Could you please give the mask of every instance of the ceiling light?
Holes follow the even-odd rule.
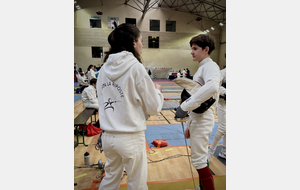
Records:
[[[208,32],[204,31],[205,34]]]
[[[212,30],[215,30],[213,29],[215,28],[211,27]]]
[[[104,13],[101,11],[96,11],[97,16],[98,15],[102,15]]]
[[[223,26],[222,22],[221,24],[220,22],[220,26]]]
[[[209,32],[208,28],[206,31],[207,32]]]
[[[75,4],[78,2],[74,1],[74,5]]]

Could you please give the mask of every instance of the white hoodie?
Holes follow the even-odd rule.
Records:
[[[106,131],[117,132],[137,132],[146,130],[146,120],[148,119],[148,115],[154,115],[162,110],[164,98],[161,92],[155,88],[144,67],[133,55],[133,54],[127,51],[122,51],[122,52],[110,55],[100,70],[97,81],[97,90],[99,106],[99,119],[101,128]]]

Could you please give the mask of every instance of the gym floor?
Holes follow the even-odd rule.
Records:
[[[171,146],[157,148],[150,144],[145,140],[147,149],[148,163],[148,179],[147,181],[149,190],[166,190],[170,189],[175,190],[182,190],[195,189],[195,186],[199,186],[199,180],[197,172],[194,167],[190,165],[187,155],[187,150],[190,155],[190,148],[187,148],[184,144],[180,146]],[[86,168],[84,164],[84,153],[89,151],[91,164],[97,164],[100,158],[104,164],[106,162],[105,153],[97,150],[95,148],[99,135],[89,137],[85,136],[85,142],[88,146],[87,147],[81,144],[76,147],[74,153],[74,183],[78,184],[74,186],[74,190],[98,190],[100,182],[101,171],[95,167],[90,168]],[[163,110],[155,116],[151,116],[147,122],[147,129],[150,129],[159,125],[172,125],[174,126],[180,124],[174,120],[175,112],[173,108],[179,105],[178,101],[182,89],[173,82],[169,80],[159,79],[153,79],[153,81],[160,84],[165,98],[169,98],[171,100],[165,100]],[[213,174],[216,190],[226,190],[226,161],[218,156],[218,150],[220,151],[221,145],[220,143],[214,155],[210,161],[209,166]],[[83,104],[80,98],[74,104],[74,118],[83,111]],[[120,189],[124,190],[128,188],[126,182],[127,177],[125,173],[120,184]],[[79,136],[79,142],[82,142],[82,136]],[[218,122],[216,113],[215,115],[215,122]],[[74,141],[76,141],[76,134],[74,137]],[[156,139],[160,139],[159,135]]]

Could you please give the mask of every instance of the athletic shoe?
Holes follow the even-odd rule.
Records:
[[[214,153],[212,149],[211,150],[209,146],[208,151],[208,153],[207,158],[209,162]]]
[[[219,155],[219,157],[226,159],[226,152],[220,152]]]

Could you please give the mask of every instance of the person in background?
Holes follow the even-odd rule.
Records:
[[[185,69],[183,69],[182,74],[183,78],[186,78],[186,73]]]
[[[189,111],[189,119],[187,122],[187,128],[185,132],[185,138],[190,138],[191,152],[191,161],[198,173],[201,182],[205,190],[215,190],[213,176],[207,164],[208,142],[209,136],[213,129],[215,121],[214,118],[214,111],[219,97],[220,79],[220,71],[219,67],[210,57],[211,52],[215,49],[215,45],[214,40],[208,35],[201,34],[190,39],[190,45],[192,50],[191,54],[193,58],[193,61],[196,61],[198,65],[198,69],[193,78],[194,81],[198,82],[201,86],[201,88],[182,103],[176,110],[176,116],[180,118],[186,117]],[[204,102],[212,97],[216,100],[204,113],[196,113],[192,111],[197,108]]]
[[[77,73],[76,66],[74,66],[74,82],[77,82],[78,80],[76,75]]]
[[[150,115],[155,115],[161,111],[163,104],[164,98],[161,92],[161,85],[153,83],[144,67],[141,63],[142,43],[142,36],[140,30],[132,24],[125,23],[120,25],[109,34],[108,41],[111,47],[108,52],[105,52],[104,64],[100,71],[97,84],[97,91],[99,103],[99,119],[101,123],[101,128],[104,132],[102,136],[102,145],[107,161],[105,164],[105,176],[100,183],[99,190],[118,190],[119,188],[124,166],[126,170],[128,190],[148,190],[147,183],[148,170],[147,167],[147,158],[145,142],[146,121]]]
[[[84,80],[88,82],[88,72],[85,72],[84,77],[83,75]]]
[[[150,69],[149,68],[148,73],[148,74],[151,79],[151,74],[152,74]]]
[[[223,143],[221,152],[219,154],[220,157],[226,159],[226,68],[225,68],[220,71],[221,79],[222,86],[221,84],[219,95],[220,93],[220,95],[217,107],[218,124],[218,128],[216,134],[215,134],[212,142],[210,148],[209,146],[208,155],[208,160],[210,160],[214,153],[218,143],[223,137]],[[225,55],[225,60],[226,58],[226,53]]]
[[[89,80],[84,79],[84,75],[83,72],[80,72],[78,76],[78,81],[80,88],[80,89],[82,93],[84,89],[89,86],[88,81]]]
[[[177,78],[181,78],[181,74],[180,69],[177,74]]]
[[[94,66],[92,65],[91,64],[88,68],[88,81],[89,81],[94,78],[97,79],[96,76],[96,74],[100,73],[98,72],[100,71],[96,72],[94,70]]]
[[[97,67],[94,64],[93,69],[95,73],[95,77],[98,78],[98,73],[99,73],[99,70],[97,70]],[[98,72],[97,72],[98,71]]]
[[[188,78],[192,77],[190,75],[190,71],[187,67],[186,69],[187,73],[187,78]]]
[[[86,88],[83,90],[82,95],[83,106],[86,108],[94,108],[98,110],[99,108],[98,100],[97,98],[96,87],[97,83],[97,79],[91,79],[90,81],[90,85]]]
[[[74,66],[78,72],[78,68],[79,69],[77,64],[75,63],[74,62]]]

